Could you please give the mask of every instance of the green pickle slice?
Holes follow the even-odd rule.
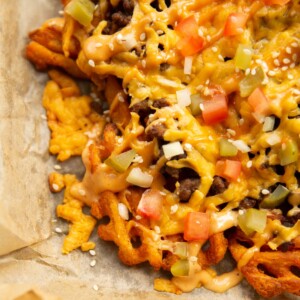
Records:
[[[69,2],[65,8],[65,12],[70,15],[77,21],[84,26],[87,26],[91,24],[93,17],[95,6],[93,2],[89,0],[73,0]]]
[[[129,150],[113,157],[109,157],[109,158],[105,160],[105,163],[113,168],[117,171],[121,173],[125,172],[128,168],[132,162],[136,154],[137,153],[133,150]]]
[[[267,215],[266,211],[258,210],[259,209],[250,208],[245,211],[245,213],[238,216],[238,224],[239,226],[246,235],[251,235],[252,233],[257,232],[262,233],[264,230],[266,225],[267,219]]]

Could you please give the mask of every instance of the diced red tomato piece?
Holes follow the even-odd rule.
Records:
[[[148,218],[155,220],[159,220],[161,216],[161,212],[163,200],[163,197],[158,190],[148,189],[143,194],[138,205],[137,209],[137,213],[142,216]]]
[[[210,219],[208,215],[208,214],[200,212],[189,212],[185,218],[184,227],[184,239],[187,241],[204,241],[208,239],[209,238],[210,228]]]
[[[229,15],[226,21],[224,29],[224,36],[233,36],[238,35],[242,33],[246,24],[248,17],[248,15],[243,13],[233,13]]]
[[[267,5],[281,5],[281,6],[286,4],[291,1],[289,0],[264,0],[264,3]]]
[[[253,108],[254,112],[260,115],[265,115],[269,113],[269,102],[267,98],[261,88],[256,88],[250,95],[248,98],[248,102],[251,106]]]
[[[210,125],[220,122],[226,119],[228,115],[228,108],[226,96],[223,94],[215,94],[211,100],[209,100],[203,101],[203,103],[202,116],[205,123],[205,124]]]
[[[230,181],[236,181],[240,175],[242,168],[241,162],[240,161],[230,160],[218,160],[216,164],[216,175],[223,177],[229,180]]]
[[[183,56],[191,56],[195,54],[200,51],[203,47],[204,43],[204,39],[202,37],[198,36],[192,37],[194,36],[187,36],[182,38],[178,41],[176,46]]]
[[[199,27],[194,16],[195,15],[192,15],[188,17],[179,22],[175,28],[175,31],[181,35],[182,36],[194,36],[192,37],[198,36],[198,29]]]

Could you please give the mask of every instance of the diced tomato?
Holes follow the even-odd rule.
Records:
[[[205,123],[205,124],[210,125],[220,122],[226,119],[228,115],[228,108],[226,96],[223,94],[215,94],[211,100],[209,100],[203,101],[202,116]]]
[[[267,98],[261,88],[256,88],[250,95],[248,98],[248,102],[251,106],[253,108],[254,112],[260,115],[265,115],[269,113],[269,102]]]
[[[189,212],[185,218],[184,227],[184,239],[187,241],[204,241],[208,239],[209,238],[210,228],[210,220],[208,214],[200,212]]]
[[[137,213],[142,216],[148,218],[155,220],[159,220],[161,216],[161,211],[162,207],[163,197],[158,190],[148,189],[143,193],[137,208]]]
[[[204,43],[204,39],[202,37],[198,36],[192,37],[194,36],[187,36],[182,38],[178,41],[176,46],[183,56],[191,56],[195,54],[200,51],[203,47]]]
[[[218,160],[216,164],[216,171],[215,169],[216,175],[226,178],[230,181],[236,181],[240,175],[242,168],[241,162],[240,161],[230,160]]]
[[[233,13],[229,15],[226,21],[224,29],[224,36],[233,36],[238,35],[242,33],[246,24],[248,17],[248,15],[243,13]]]
[[[175,28],[175,31],[181,35],[182,36],[194,36],[192,37],[198,36],[198,29],[199,27],[194,16],[195,15],[192,15],[188,17],[179,22]]]
[[[267,5],[281,5],[281,6],[286,4],[291,1],[289,0],[264,0],[264,3]]]
[[[175,31],[179,34],[180,38],[176,46],[183,56],[191,56],[195,54],[201,50],[203,48],[204,44],[204,39],[198,35],[198,25],[194,16],[193,15],[186,18],[179,22],[177,26],[175,27]]]

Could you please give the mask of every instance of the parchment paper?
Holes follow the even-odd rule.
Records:
[[[22,56],[29,31],[40,26],[47,18],[56,16],[61,8],[59,0],[0,0],[0,136],[0,295],[0,300],[34,300],[47,299],[51,300],[70,299],[161,299],[260,299],[245,281],[239,286],[223,294],[215,294],[204,289],[198,289],[191,293],[178,296],[153,291],[153,279],[161,274],[154,272],[146,265],[130,268],[123,265],[117,260],[117,250],[114,245],[98,240],[95,233],[93,239],[97,245],[96,249],[97,255],[93,257],[89,254],[75,251],[65,257],[60,251],[64,234],[67,230],[67,224],[59,221],[53,223],[55,206],[60,202],[49,193],[47,183],[47,175],[55,162],[49,157],[47,149],[49,135],[41,102],[42,92],[47,76],[37,72]],[[62,172],[68,172],[75,165],[63,164]],[[59,235],[53,232],[56,225],[63,229],[63,234]],[[89,265],[93,258],[98,262],[94,268]],[[286,296],[279,299],[291,299]]]

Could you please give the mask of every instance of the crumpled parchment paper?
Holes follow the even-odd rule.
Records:
[[[55,220],[55,207],[60,201],[48,192],[47,175],[53,169],[54,159],[49,157],[47,149],[49,134],[44,116],[45,113],[41,105],[42,92],[47,78],[46,74],[39,73],[24,59],[23,54],[28,32],[38,27],[48,18],[56,16],[61,8],[59,0],[0,0],[0,132],[1,136],[0,143],[0,300],[38,300],[83,299],[87,300],[100,299],[246,299],[260,299],[246,282],[223,294],[215,294],[204,289],[198,289],[191,293],[179,296],[153,291],[153,279],[161,274],[152,271],[146,264],[131,268],[122,265],[118,260],[116,247],[110,243],[99,241],[95,233],[92,238],[97,244],[95,257],[77,250],[66,256],[60,253],[63,237],[68,230],[67,223]],[[70,164],[62,164],[62,172],[66,173],[78,165],[78,160]],[[63,234],[53,233],[56,225],[63,229]],[[90,262],[95,259],[97,263],[94,267],[90,267]],[[278,299],[291,299],[286,296]]]

